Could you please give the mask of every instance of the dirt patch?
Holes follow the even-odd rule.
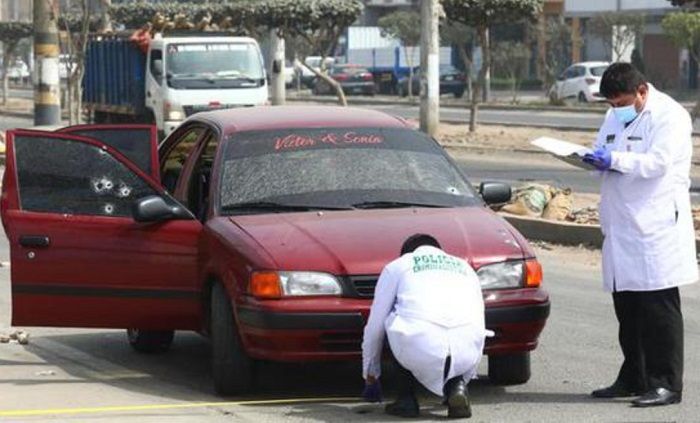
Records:
[[[475,133],[469,133],[467,125],[461,125],[441,123],[436,138],[441,144],[460,147],[498,149],[496,150],[542,151],[538,148],[530,145],[530,141],[543,136],[560,139],[590,147],[595,142],[596,131],[567,131],[548,128],[516,127],[497,125],[481,125]],[[693,136],[694,154],[694,161],[700,161],[700,136]]]

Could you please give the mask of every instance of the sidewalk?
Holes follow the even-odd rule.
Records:
[[[33,113],[34,105],[33,99],[17,98],[9,97],[7,105],[0,105],[0,116],[27,117],[33,117]]]

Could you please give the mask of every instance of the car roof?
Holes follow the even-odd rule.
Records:
[[[228,109],[198,113],[193,116],[192,120],[206,121],[215,125],[225,134],[236,132],[296,128],[313,128],[372,127],[405,128],[411,127],[404,119],[390,115],[380,111],[358,108],[334,106],[306,106],[290,105],[288,106],[264,106]]]

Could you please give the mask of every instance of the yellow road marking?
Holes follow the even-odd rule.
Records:
[[[57,415],[99,413],[140,411],[162,410],[171,409],[182,409],[208,407],[225,406],[258,405],[276,405],[306,403],[337,402],[347,402],[360,400],[356,397],[330,397],[328,398],[305,398],[291,399],[261,400],[217,402],[203,402],[179,404],[155,404],[151,405],[117,406],[74,408],[40,409],[14,410],[0,411],[0,417],[42,416]]]

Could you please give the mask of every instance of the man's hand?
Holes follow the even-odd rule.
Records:
[[[588,154],[584,155],[583,160],[586,163],[593,165],[593,166],[600,171],[610,170],[612,159],[610,152],[606,150],[601,148],[596,150],[593,154]]]
[[[382,392],[381,385],[378,379],[372,376],[368,376],[366,380],[364,389],[362,395],[363,399],[368,402],[382,402]]]

